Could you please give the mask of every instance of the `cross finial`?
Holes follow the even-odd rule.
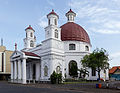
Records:
[[[15,43],[15,50],[17,50],[17,43]]]

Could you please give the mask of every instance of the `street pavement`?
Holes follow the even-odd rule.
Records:
[[[120,93],[120,90],[112,89],[114,90],[110,89],[100,89],[95,87],[95,83],[88,83],[86,84],[87,83],[72,84],[60,84],[58,85],[54,84],[56,85],[52,84],[25,84],[27,85],[19,84],[15,84],[9,83],[5,81],[0,81],[0,93]]]
[[[76,91],[72,92],[74,91],[64,90],[56,89],[52,88],[48,88],[44,87],[45,88],[41,87],[43,88],[38,87],[40,88],[36,87],[33,87],[32,85],[32,87],[29,85],[30,86],[26,85],[14,84],[8,83],[4,81],[0,81],[0,93],[82,93],[84,92]]]

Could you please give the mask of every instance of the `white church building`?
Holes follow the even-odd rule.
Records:
[[[69,73],[71,63],[73,63],[77,64],[78,69],[82,69],[81,60],[86,54],[89,54],[92,46],[91,47],[90,39],[86,31],[79,25],[74,22],[74,18],[76,17],[76,13],[75,13],[70,9],[66,14],[67,19],[67,23],[59,27],[58,26],[58,21],[59,17],[54,11],[53,9],[47,16],[48,21],[48,25],[45,29],[45,40],[42,41],[41,44],[37,45],[36,44],[35,30],[30,26],[25,29],[26,33],[26,37],[24,39],[24,48],[20,51],[19,51],[16,49],[10,58],[11,60],[11,82],[21,83],[26,84],[28,80],[29,81],[34,81],[32,80],[39,81],[50,81],[50,75],[55,71],[62,74],[63,78],[71,78],[70,74],[69,76],[70,71]],[[98,76],[97,77],[97,72],[93,72],[91,69],[87,69],[89,70],[89,76],[85,78],[87,78],[89,80],[97,80]],[[103,72],[101,72],[101,78],[108,78],[108,74],[106,74]]]

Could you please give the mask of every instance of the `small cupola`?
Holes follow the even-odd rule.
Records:
[[[30,24],[25,30],[25,31],[29,29],[35,31],[31,26]]]
[[[58,23],[59,16],[55,13],[53,9],[52,8],[52,12],[51,12],[47,15],[48,21],[48,25],[57,25]]]
[[[68,22],[74,22],[74,17],[76,17],[76,13],[73,12],[71,8],[66,14],[66,16],[68,20]]]
[[[25,30],[26,32],[26,38],[24,38],[24,47],[27,49],[32,48],[36,46],[35,41],[36,43],[36,38],[34,34],[35,31],[31,26],[30,24]]]

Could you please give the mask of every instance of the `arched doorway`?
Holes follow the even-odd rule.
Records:
[[[78,77],[78,71],[77,73],[78,67],[77,66],[77,62],[73,60],[72,59],[69,63],[69,75],[73,77]]]

